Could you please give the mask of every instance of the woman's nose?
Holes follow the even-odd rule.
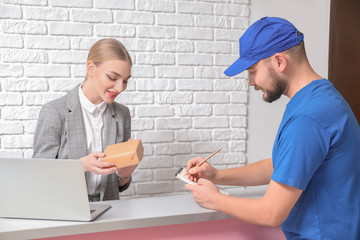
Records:
[[[124,91],[126,87],[124,83],[123,84],[123,80],[119,80],[116,84],[115,86],[115,90],[120,93],[120,92]]]

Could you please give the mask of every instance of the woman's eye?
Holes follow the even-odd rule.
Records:
[[[117,79],[110,77],[112,76],[107,75],[107,76],[111,81],[115,81]]]

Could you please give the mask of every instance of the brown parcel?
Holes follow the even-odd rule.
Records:
[[[139,164],[143,156],[143,153],[144,149],[140,139],[136,139],[138,140],[132,140],[132,141],[115,144],[107,146],[104,152],[107,156],[103,158],[100,158],[100,161],[105,162],[111,162],[115,163],[116,167],[116,168],[120,168]]]

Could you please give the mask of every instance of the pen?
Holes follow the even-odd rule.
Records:
[[[199,167],[200,166],[213,156],[221,150],[223,148],[221,148],[217,150],[210,155],[202,161],[195,166],[195,167]],[[188,173],[187,171],[186,176]]]

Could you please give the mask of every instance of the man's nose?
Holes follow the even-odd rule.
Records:
[[[254,79],[249,77],[249,84],[250,86],[254,86],[255,85],[255,81],[253,80]]]

